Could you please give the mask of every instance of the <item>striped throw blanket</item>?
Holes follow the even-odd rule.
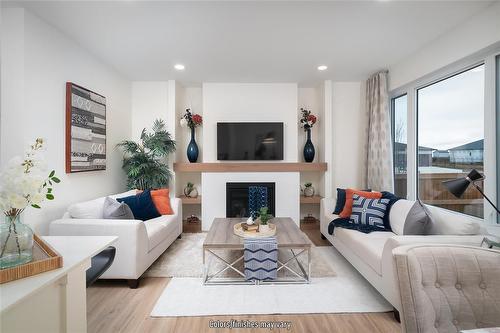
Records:
[[[260,280],[258,281],[276,279],[277,275],[277,269],[278,249],[276,237],[270,237],[268,238],[259,238],[261,239],[247,238],[244,239],[244,260],[245,276],[247,280]]]

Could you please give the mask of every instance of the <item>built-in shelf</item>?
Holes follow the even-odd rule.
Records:
[[[184,196],[180,196],[182,203],[188,205],[201,204],[201,197],[200,195],[195,198],[188,197]]]
[[[320,202],[322,198],[321,196],[315,196],[317,195],[311,197],[301,196],[300,197],[300,203],[303,204],[320,204]]]
[[[323,172],[327,170],[327,163],[308,163],[276,162],[269,162],[265,163],[251,162],[222,162],[218,163],[174,163],[174,171],[177,172]]]

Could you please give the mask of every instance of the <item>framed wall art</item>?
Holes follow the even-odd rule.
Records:
[[[66,82],[66,173],[70,173],[101,170],[106,170],[106,97],[70,82]]]

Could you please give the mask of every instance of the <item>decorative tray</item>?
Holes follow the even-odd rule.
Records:
[[[60,268],[63,266],[63,257],[58,253],[49,245],[36,235],[34,235],[33,248],[33,261],[14,267],[0,269],[0,284],[27,277],[48,271]]]
[[[253,231],[247,231],[243,230],[242,225],[241,223],[238,223],[234,225],[234,232],[237,236],[244,237],[250,237],[254,238],[265,237],[270,237],[275,235],[276,233],[276,225],[271,223],[268,223],[269,227],[269,231],[265,232]]]

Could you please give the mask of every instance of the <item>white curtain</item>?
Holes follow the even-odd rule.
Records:
[[[388,84],[388,71],[382,71],[371,76],[366,83],[366,105],[368,120],[367,151],[367,156],[366,179],[368,188],[375,190],[394,192],[394,187],[393,172],[392,168],[393,162],[392,148],[391,125],[391,120],[389,107]]]

